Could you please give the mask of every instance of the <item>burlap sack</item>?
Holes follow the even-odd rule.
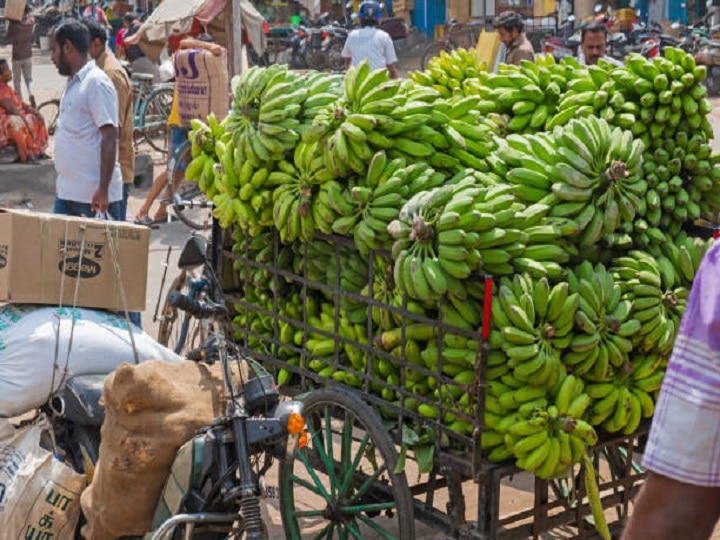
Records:
[[[109,540],[124,536],[142,536],[150,529],[155,509],[178,448],[193,436],[196,430],[211,423],[214,417],[222,412],[224,393],[220,365],[209,366],[192,362],[173,364],[157,360],[152,360],[139,365],[122,364],[105,382],[103,393],[106,415],[102,428],[99,459],[91,486],[84,491],[80,502],[88,523],[82,529],[83,538],[94,540]]]

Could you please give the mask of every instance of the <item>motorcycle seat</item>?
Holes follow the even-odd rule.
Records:
[[[104,408],[99,404],[103,387],[107,374],[76,375],[67,381],[62,395],[65,401],[65,413],[68,419],[74,423],[82,425],[101,426],[104,419]]]

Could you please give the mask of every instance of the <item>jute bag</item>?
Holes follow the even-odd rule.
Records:
[[[83,537],[93,540],[109,540],[124,536],[142,536],[150,529],[157,504],[177,451],[201,427],[209,424],[222,409],[224,390],[219,363],[209,366],[188,361],[177,364],[154,360],[137,365],[123,364],[106,379],[103,392],[106,415],[102,428],[99,458],[92,484],[83,494],[81,501],[87,523],[82,530]]]
[[[0,530],[3,539],[30,538],[73,538],[80,511],[80,495],[86,484],[86,478],[58,460],[50,451],[41,448],[40,443],[43,432],[52,429],[46,417],[42,414],[34,422],[17,429],[5,419],[0,419]]]

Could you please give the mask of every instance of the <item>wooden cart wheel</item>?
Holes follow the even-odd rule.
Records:
[[[309,538],[368,539],[376,538],[406,540],[414,539],[414,520],[412,500],[405,473],[395,473],[398,456],[394,443],[377,415],[362,399],[349,389],[325,388],[312,392],[304,401],[304,414],[308,431],[308,445],[285,458],[280,465],[280,507],[287,539]]]

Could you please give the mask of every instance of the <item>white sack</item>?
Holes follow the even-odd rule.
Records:
[[[58,391],[64,379],[73,375],[109,373],[123,362],[134,363],[132,344],[125,319],[118,315],[104,311],[79,308],[75,309],[75,322],[73,331],[72,308],[32,305],[0,305],[0,417],[11,417],[27,412],[45,403],[51,394],[51,387]],[[181,358],[172,351],[156,342],[150,335],[133,326],[133,335],[140,362],[152,359],[180,362]],[[57,359],[58,365],[54,368],[56,353],[56,334],[59,327],[60,332]],[[72,350],[68,351],[72,331]]]

